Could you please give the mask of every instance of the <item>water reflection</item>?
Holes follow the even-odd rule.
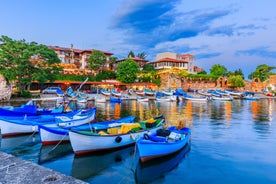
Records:
[[[106,152],[102,153],[98,153],[90,156],[80,157],[74,157],[73,163],[72,165],[71,176],[72,176],[79,179],[85,180],[89,178],[91,179],[92,178],[97,175],[100,175],[106,170],[114,165],[118,164],[122,164],[123,163],[125,159],[129,158],[133,155],[134,151],[134,147],[130,147],[125,149],[124,149],[113,152],[106,153]]]
[[[63,144],[51,145],[41,146],[40,151],[38,162],[40,164],[62,157],[68,154],[73,153],[73,151],[70,143],[65,143]]]
[[[11,137],[0,138],[0,142],[1,150],[11,150],[18,149],[20,147],[34,145],[40,143],[40,138],[37,134],[34,134],[30,135],[25,135],[21,136]]]
[[[180,151],[173,154],[159,159],[144,163],[139,162],[136,168],[135,173],[135,177],[136,183],[142,184],[143,183],[148,183],[152,181],[156,181],[157,180],[163,176],[168,172],[172,171],[181,161],[189,151],[190,149],[190,145],[188,144],[182,149]]]

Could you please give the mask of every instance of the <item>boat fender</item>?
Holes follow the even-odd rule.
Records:
[[[150,138],[148,134],[146,133],[145,132],[144,137],[145,140],[149,140]]]
[[[115,142],[120,143],[122,139],[120,136],[118,136],[115,138]]]

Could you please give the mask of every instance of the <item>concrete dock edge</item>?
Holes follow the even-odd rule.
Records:
[[[51,183],[60,184],[74,184],[82,184],[86,183],[86,182],[76,179],[70,176],[65,175],[55,171],[48,168],[45,168],[32,162],[23,160],[14,156],[1,152],[0,153],[0,184],[24,184],[34,184],[34,183],[38,184],[42,183],[43,184]]]

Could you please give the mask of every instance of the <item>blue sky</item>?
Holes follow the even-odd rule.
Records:
[[[24,39],[28,42],[34,41],[38,43],[47,45],[67,47],[72,43],[76,49],[97,49],[111,52],[120,59],[126,57],[131,49],[135,54],[145,52],[149,61],[155,60],[157,53],[169,51],[179,53],[189,53],[195,55],[195,65],[204,69],[208,72],[213,64],[222,64],[230,71],[241,69],[247,78],[248,74],[255,70],[258,65],[265,64],[276,67],[276,38],[275,34],[276,28],[276,0],[195,0],[191,1],[185,0],[105,0],[101,1],[89,0],[0,0],[0,20],[1,24],[0,35],[5,35],[17,40]]]

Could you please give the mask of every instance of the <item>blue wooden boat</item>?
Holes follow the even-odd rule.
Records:
[[[260,97],[256,97],[254,92],[245,92],[243,93],[242,94],[242,99],[249,100],[257,100],[255,101],[260,100]]]
[[[172,94],[179,96],[187,96],[187,93],[185,92],[181,89],[176,89],[176,91]]]
[[[42,124],[42,125],[65,126],[70,126],[82,124],[87,123],[93,120],[95,116],[96,110],[96,108],[91,108],[87,109],[83,109],[75,111],[72,112],[67,114],[56,116],[51,115],[31,116],[0,116],[0,126],[2,137],[15,136],[27,134],[30,134],[38,132],[38,125]]]
[[[23,104],[20,106],[6,106],[0,107],[0,116],[29,116],[48,115],[61,115],[68,112],[64,111],[64,104],[60,104],[57,106],[51,109],[48,109],[43,107],[39,107],[37,103],[35,101],[31,100],[26,103],[27,104]]]
[[[190,150],[190,145],[188,144],[181,149],[179,151],[164,157],[158,159],[143,163],[142,162],[138,162],[135,170],[135,177],[136,181],[139,181],[136,183],[150,183],[154,181],[156,182],[156,180],[163,177],[174,169],[177,168],[178,165],[183,159]]]
[[[100,93],[106,96],[110,96],[112,94],[110,92],[103,88],[100,90]]]
[[[132,123],[122,123],[119,127],[117,126],[113,128],[109,128],[105,130],[101,130],[99,131],[98,127],[92,132],[90,128],[88,131],[78,131],[71,129],[69,131],[69,136],[72,147],[75,154],[76,155],[88,154],[88,153],[104,151],[121,149],[126,147],[134,145],[138,138],[142,136],[146,133],[155,133],[159,128],[160,130],[165,122],[165,118],[163,116],[159,116],[145,121],[136,122]]]
[[[114,88],[112,91],[111,89],[111,94],[116,97],[121,97],[122,94],[116,90]]]
[[[165,90],[167,89],[163,89],[162,92],[164,94],[168,96],[172,96],[173,95],[173,91],[171,89]]]
[[[145,95],[150,96],[154,96],[155,94],[155,92],[154,91],[149,89],[145,89],[145,91],[144,89]]]
[[[39,125],[39,131],[41,139],[42,145],[48,145],[60,143],[69,142],[69,129],[81,131],[79,130],[94,131],[95,131],[95,129],[99,130],[101,129],[105,130],[111,127],[114,127],[119,126],[123,123],[130,123],[134,121],[135,117],[136,116],[130,116],[119,119],[92,123],[88,124],[84,124],[76,126],[61,126],[43,125]]]
[[[139,151],[139,155],[140,159],[141,162],[145,162],[153,159],[166,156],[174,153],[178,151],[184,147],[188,142],[190,138],[190,129],[186,127],[181,129],[178,129],[174,126],[172,126],[167,129],[161,129],[150,135],[146,134],[137,141],[137,147]]]
[[[74,91],[71,86],[66,89],[66,93],[69,97],[74,98],[78,97],[77,96],[77,95]]]

